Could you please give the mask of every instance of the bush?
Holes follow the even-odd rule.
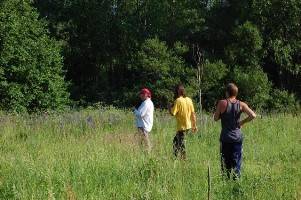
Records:
[[[134,65],[133,74],[133,87],[129,91],[125,93],[126,100],[138,98],[136,93],[143,87],[147,87],[151,89],[155,100],[154,102],[157,106],[166,107],[167,103],[173,100],[173,90],[175,85],[181,82],[181,83],[185,84],[189,97],[194,95],[192,91],[196,91],[195,89],[196,79],[196,75],[195,71],[190,67],[186,65],[180,54],[184,54],[188,49],[188,48],[176,41],[174,48],[168,48],[165,42],[160,41],[157,37],[153,39],[147,39],[143,44],[140,50],[138,51]]]
[[[50,38],[46,29],[46,24],[39,20],[37,12],[31,6],[29,1],[9,0],[5,0],[0,2],[0,92],[1,100],[0,105],[2,109],[19,112],[24,111],[34,111],[52,109],[58,109],[64,106],[68,100],[68,95],[62,69],[63,65],[62,58],[60,54],[61,49],[57,42]]]
[[[239,90],[238,97],[240,99],[247,102],[251,107],[258,109],[260,109],[266,106],[267,102],[270,98],[271,83],[269,81],[267,76],[261,69],[257,68],[251,69],[247,71],[240,70],[238,66],[237,68],[234,72],[234,81],[238,86]]]
[[[229,46],[226,49],[226,53],[231,63],[234,63],[241,66],[253,66],[258,65],[259,61],[263,54],[262,47],[263,41],[261,37],[260,33],[258,29],[255,25],[248,21],[241,25],[235,28],[234,32],[232,34],[233,39],[233,43]]]
[[[299,111],[300,107],[300,101],[299,103],[294,95],[295,94],[290,94],[288,91],[284,90],[275,89],[271,91],[271,95],[268,101],[267,108],[265,108],[269,111],[282,112],[291,112],[295,113],[295,112]]]
[[[219,99],[223,97],[225,92],[224,91],[224,87],[223,87],[228,70],[226,65],[221,61],[213,62],[206,61],[204,67],[204,72],[203,77],[201,83],[202,92],[204,95],[203,106],[207,109],[211,109],[215,106],[215,102]]]

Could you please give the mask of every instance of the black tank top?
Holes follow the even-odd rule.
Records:
[[[240,102],[237,100],[233,103],[227,99],[227,107],[224,113],[221,114],[221,119],[222,129],[220,137],[220,141],[223,142],[227,143],[242,142],[242,138],[243,139],[239,124],[241,113],[240,106]]]

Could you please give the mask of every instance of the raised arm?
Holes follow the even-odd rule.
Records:
[[[248,117],[240,121],[240,125],[241,127],[246,123],[251,121],[256,118],[256,116],[255,112],[251,109],[249,107],[246,103],[242,102],[240,102],[242,112],[246,113],[248,116]]]

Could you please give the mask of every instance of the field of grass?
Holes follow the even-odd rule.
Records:
[[[219,141],[220,123],[213,122],[211,117],[205,116],[199,122],[199,131],[197,135],[189,135],[186,140],[187,154],[187,161],[174,159],[172,153],[172,140],[175,133],[175,120],[165,112],[156,112],[154,128],[151,134],[151,139],[154,147],[150,155],[144,153],[134,137],[135,130],[134,117],[130,111],[107,108],[101,108],[61,114],[53,114],[34,116],[26,115],[16,116],[4,114],[0,116],[0,199],[117,199],[207,199],[208,183],[207,172],[209,164],[211,171],[211,199],[243,199],[274,200],[301,199],[301,116],[286,115],[264,116],[246,125],[243,130],[245,136],[243,154],[242,178],[238,181],[223,180],[220,173]]]

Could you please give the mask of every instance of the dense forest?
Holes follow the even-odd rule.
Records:
[[[189,94],[198,102],[198,90],[202,90],[202,103],[204,109],[212,109],[217,99],[222,97],[225,84],[234,81],[240,89],[239,98],[249,103],[254,108],[267,110],[288,111],[296,110],[301,98],[301,0],[169,0],[4,0],[0,0],[0,109],[18,112],[26,111],[31,112],[52,109],[62,109],[67,106],[75,107],[91,105],[98,103],[123,107],[132,106],[136,100],[139,89],[147,86],[153,91],[153,100],[157,107],[165,108],[166,104],[173,99],[173,86],[180,82],[186,85]]]

